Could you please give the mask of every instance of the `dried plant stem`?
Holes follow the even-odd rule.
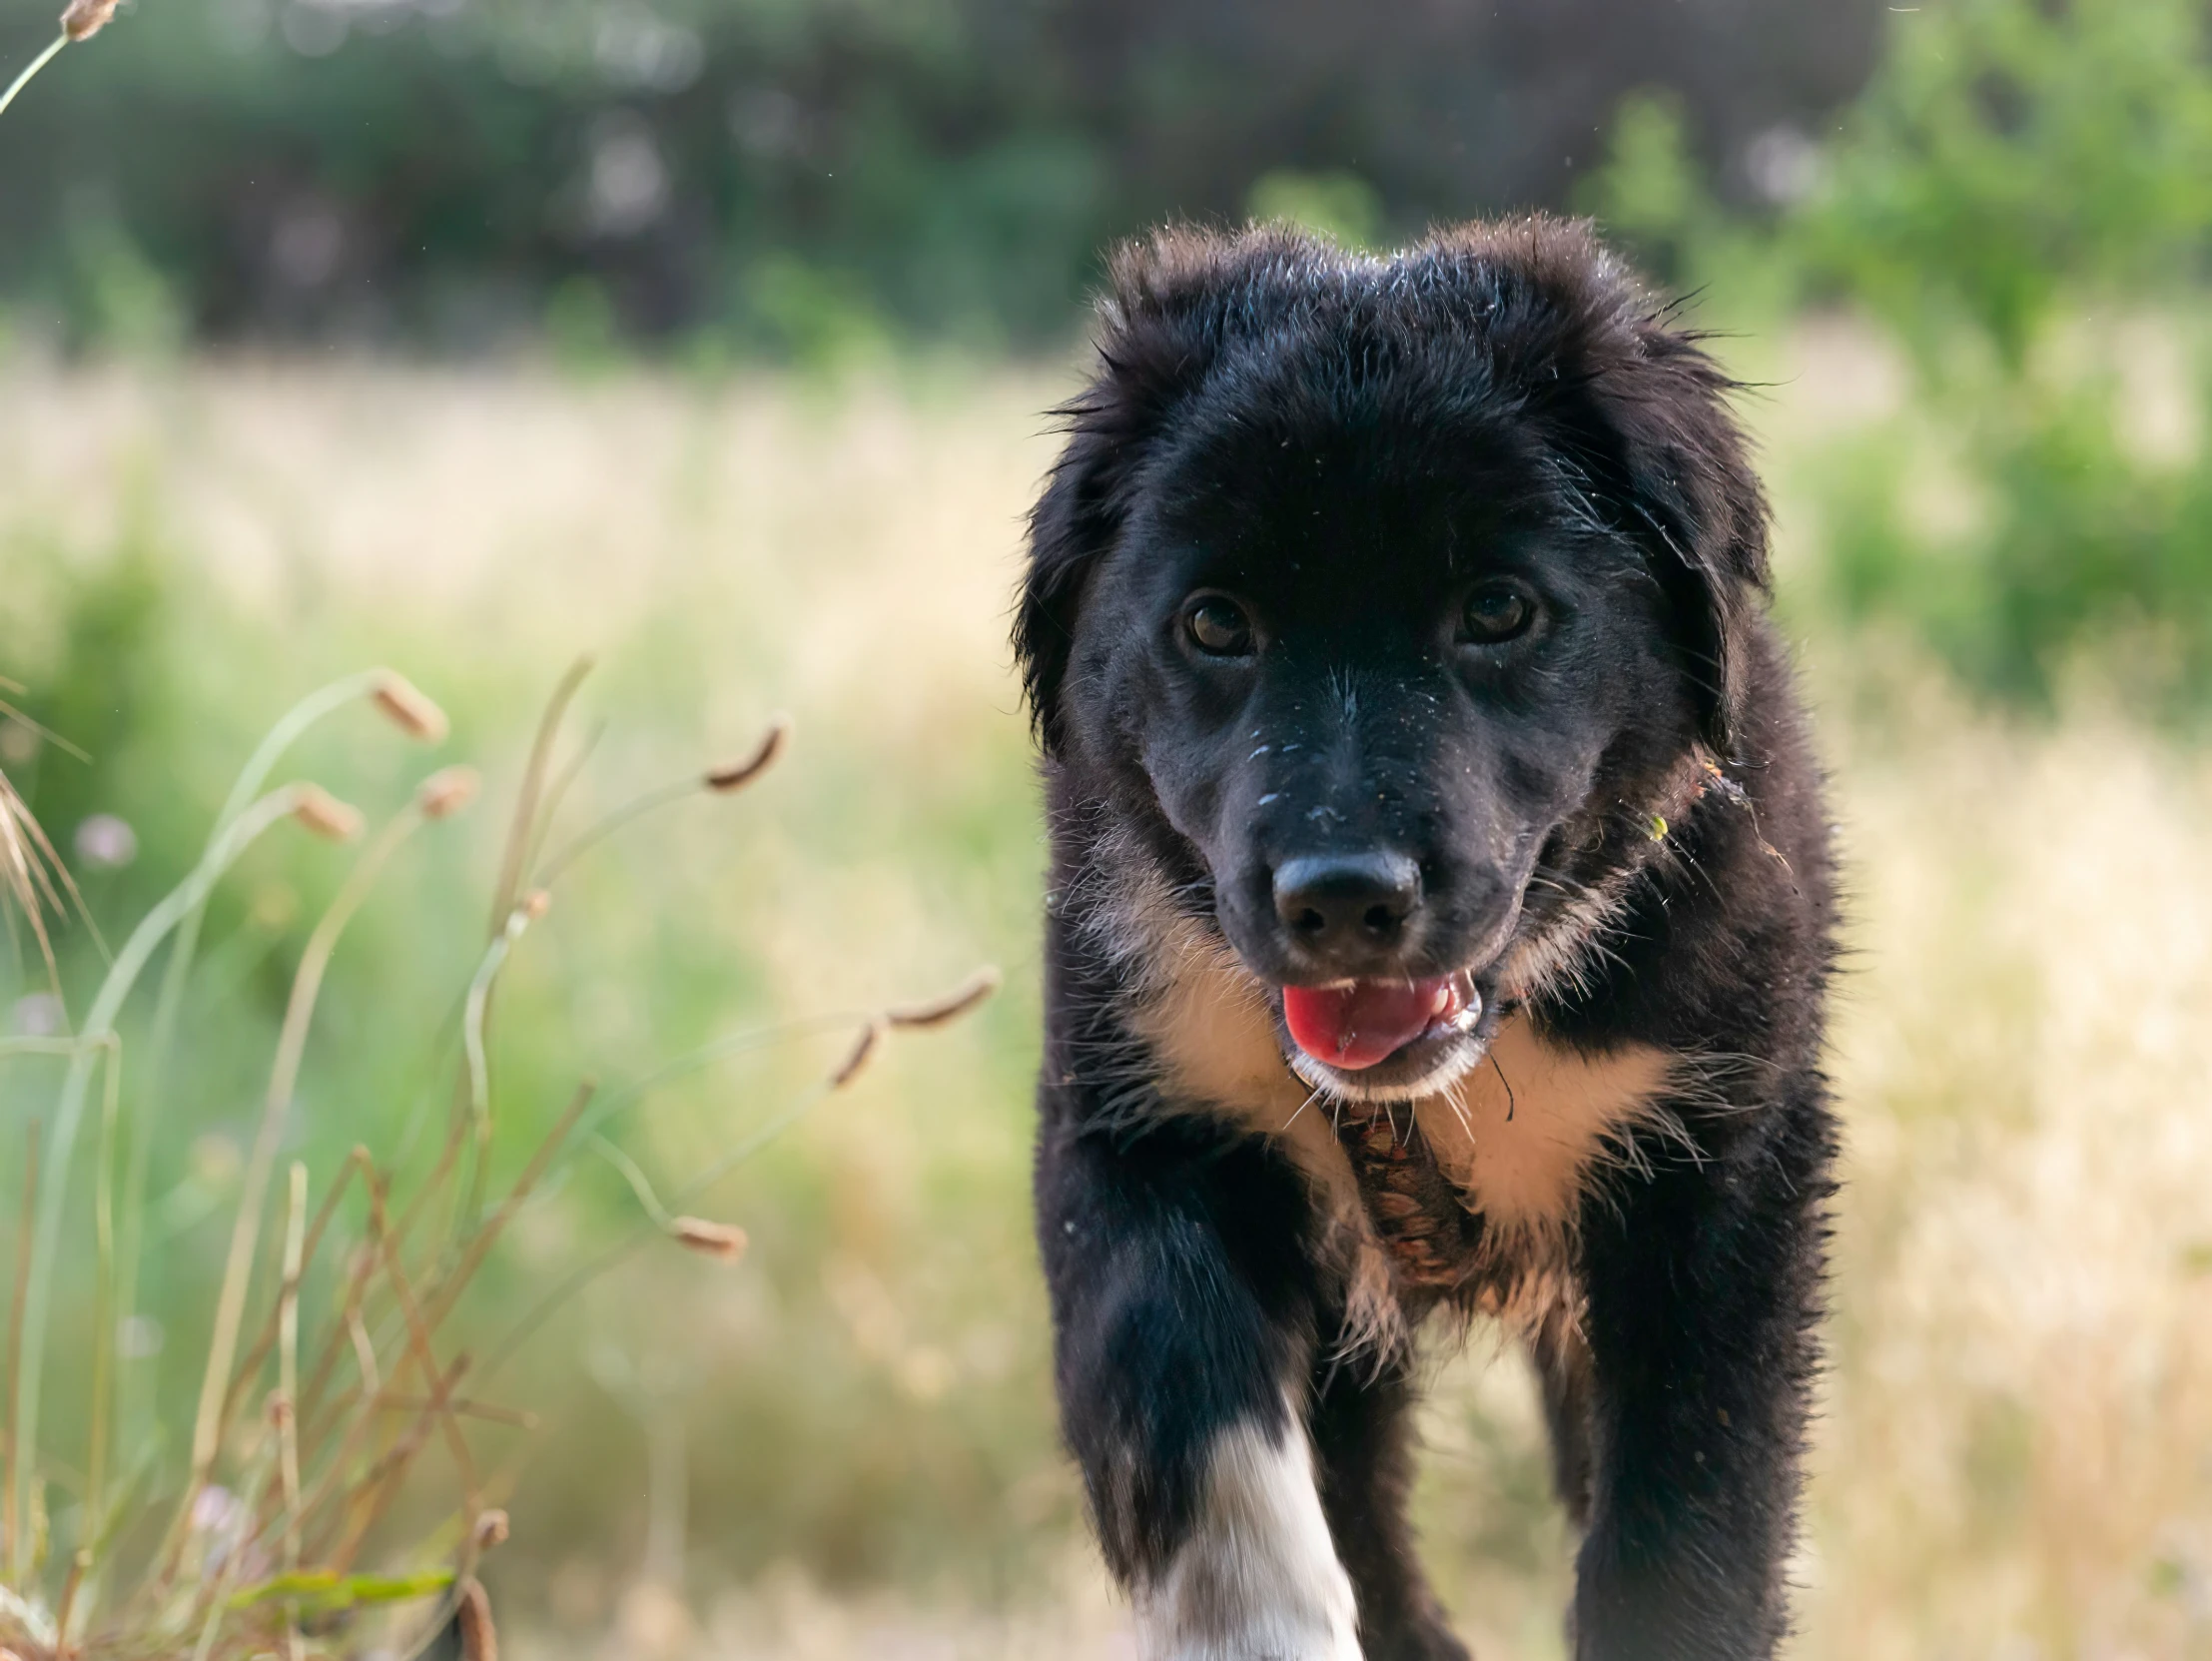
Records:
[[[299,1344],[298,1299],[305,1258],[304,1247],[309,1175],[305,1163],[295,1162],[290,1169],[290,1192],[283,1271],[279,1303],[279,1385],[283,1407],[281,1421],[281,1473],[286,1511],[285,1538],[285,1564],[288,1571],[299,1568],[301,1532],[300,1502],[301,1492],[298,1432]]]
[[[17,1448],[36,1448],[45,1334],[71,1155],[98,1050],[88,1046],[73,1057],[52,1121],[50,1149],[38,1197],[25,1309],[21,1366],[14,1393]],[[296,807],[301,788],[289,785],[256,801],[217,839],[194,872],[151,911],[129,938],[106,977],[85,1022],[83,1038],[95,1042],[112,1036],[122,1005],[155,949],[190,909],[200,904],[227,867],[261,834]],[[19,1512],[28,1510],[31,1461],[27,1451],[15,1460],[11,1488]],[[10,1579],[19,1586],[29,1579],[28,1542],[18,1533],[10,1539]]]
[[[440,1288],[430,1303],[430,1324],[433,1331],[442,1323],[491,1247],[540,1182],[585,1112],[596,1090],[595,1082],[587,1080],[580,1084],[562,1115],[536,1151],[496,1212],[470,1239],[453,1270],[445,1276]]]
[[[410,1357],[416,1363],[426,1387],[434,1387],[439,1374],[430,1331],[399,1255],[397,1243],[390,1230],[382,1184],[372,1181],[369,1187],[373,1231],[385,1272],[404,1323]],[[449,1449],[462,1476],[466,1510],[471,1516],[480,1504],[472,1458],[446,1398],[437,1401]],[[394,1382],[403,1375],[404,1365],[393,1370]]]
[[[323,979],[340,937],[390,856],[422,822],[418,807],[411,803],[395,815],[362,857],[308,942],[293,984],[257,1138],[246,1169],[211,1339],[192,1448],[190,1477],[183,1502],[188,1509],[205,1483],[219,1449],[222,1418],[269,1181]]]
[[[352,1517],[339,1543],[325,1556],[329,1565],[339,1573],[346,1573],[382,1506],[373,1496],[392,1491],[435,1425],[447,1419],[447,1405],[471,1364],[470,1357],[462,1353],[440,1374],[435,1374],[428,1380],[430,1391],[426,1404],[405,1433],[358,1481],[348,1486],[347,1510]],[[332,1478],[342,1477],[344,1467],[333,1466]]]

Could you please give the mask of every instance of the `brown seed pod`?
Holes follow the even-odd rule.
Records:
[[[995,993],[1003,983],[1003,976],[996,966],[984,966],[954,988],[937,999],[891,1009],[885,1013],[891,1027],[905,1029],[929,1029],[949,1023],[968,1013]]]
[[[518,908],[531,921],[539,920],[548,912],[551,900],[550,892],[542,888],[536,888],[529,891],[520,901]]]
[[[426,743],[441,743],[449,731],[448,720],[441,708],[404,677],[393,671],[381,671],[371,694],[372,701],[395,724],[411,737]]]
[[[731,793],[750,783],[777,759],[788,740],[792,727],[790,716],[779,713],[772,718],[753,751],[742,760],[707,772],[703,781],[707,789],[719,793]]]
[[[870,1022],[828,1081],[830,1090],[841,1090],[850,1084],[863,1071],[878,1047],[886,1027],[883,1020],[877,1019]]]
[[[311,832],[330,841],[342,843],[351,841],[361,833],[365,819],[359,810],[335,797],[318,785],[310,783],[299,786],[292,817]]]
[[[71,0],[60,17],[61,29],[73,44],[88,39],[111,21],[118,5],[118,0]]]
[[[423,780],[416,790],[416,803],[425,819],[439,820],[459,811],[470,803],[478,791],[480,781],[475,769],[464,765],[456,765],[439,770]]]
[[[472,1531],[475,1548],[479,1552],[487,1551],[503,1543],[509,1536],[509,1517],[504,1509],[490,1508],[478,1514]]]
[[[747,1233],[738,1227],[689,1216],[677,1216],[670,1223],[670,1236],[686,1248],[727,1261],[736,1261],[744,1254],[749,1243]]]

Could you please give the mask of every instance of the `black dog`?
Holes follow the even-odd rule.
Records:
[[[1526,1336],[1544,1380],[1562,1498],[1584,1530],[1571,1628],[1579,1658],[1766,1658],[1785,1634],[1803,1419],[1815,1364],[1834,1130],[1819,1066],[1833,912],[1820,780],[1765,604],[1767,513],[1717,368],[1579,227],[1538,219],[1456,231],[1394,258],[1355,256],[1281,230],[1162,236],[1114,263],[1094,383],[1066,412],[1072,436],[1036,511],[1017,641],[1044,753],[1054,853],[1037,1209],[1058,1333],[1059,1393],[1109,1565],[1132,1591],[1145,1656],[1243,1661],[1462,1656],[1417,1565],[1406,1519],[1413,1329],[1433,1310],[1500,1314]]]

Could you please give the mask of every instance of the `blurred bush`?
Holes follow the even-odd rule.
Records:
[[[1827,146],[1770,144],[1755,160],[1781,214],[1764,222],[1737,211],[1709,187],[1680,101],[1655,92],[1625,102],[1607,161],[1585,182],[1580,201],[1666,285],[1697,294],[1692,316],[1705,324],[1774,334],[1803,308],[1844,307],[1898,350],[1910,388],[1896,415],[1824,448],[1802,475],[1822,556],[1798,600],[1858,621],[1902,621],[1974,685],[2007,700],[2041,705],[2067,677],[2088,672],[2137,705],[2192,717],[2212,702],[2212,475],[2201,466],[2201,426],[2212,380],[2206,349],[2208,255],[2212,257],[2212,81],[2204,8],[2193,0],[1956,0],[1896,14],[1881,65]]]
[[[2199,463],[2198,424],[2212,378],[2204,347],[2206,258],[2212,254],[2212,80],[2204,8],[2192,0],[2079,0],[2060,8],[2022,0],[1967,0],[1899,21],[1892,50],[1826,161],[1826,177],[1788,229],[1812,293],[1845,295],[1902,343],[1912,370],[1914,438],[1893,431],[1837,467],[1827,491],[1833,593],[1850,614],[1911,617],[1975,684],[2037,702],[2086,656],[2137,700],[2179,711],[2212,697],[2212,478]]]
[[[652,338],[711,331],[724,351],[837,359],[892,330],[996,349],[1058,342],[1070,329],[1101,246],[1163,216],[1237,216],[1262,179],[1331,179],[1374,236],[1416,234],[1428,221],[1561,200],[1624,88],[1667,85],[1696,116],[1706,164],[1736,197],[1757,193],[1743,159],[1774,136],[1817,128],[1867,72],[1879,5],[1855,0],[1813,11],[1777,0],[1520,0],[1490,8],[1385,0],[1356,9],[1314,0],[163,0],[130,12],[90,50],[66,54],[10,113],[0,144],[33,164],[0,169],[0,286],[20,324],[70,343],[136,344],[152,334],[348,339],[479,352],[552,330],[566,351],[590,316],[577,281],[594,284],[621,336]],[[51,29],[36,8],[0,26],[0,61],[27,61]]]

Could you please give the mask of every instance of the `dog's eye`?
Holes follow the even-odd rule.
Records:
[[[1250,621],[1240,606],[1226,596],[1211,594],[1198,597],[1189,603],[1184,614],[1184,626],[1191,640],[1199,650],[1209,655],[1231,657],[1249,655],[1253,648],[1253,633]]]
[[[1524,591],[1514,584],[1495,582],[1478,587],[1467,599],[1461,618],[1460,639],[1477,644],[1493,644],[1512,639],[1527,630],[1534,618],[1534,604]]]

